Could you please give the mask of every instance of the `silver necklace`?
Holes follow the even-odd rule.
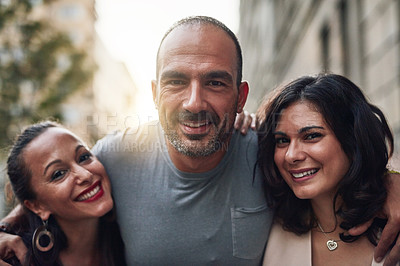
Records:
[[[332,251],[336,250],[338,246],[338,242],[343,241],[340,239],[336,240],[332,239],[330,239],[326,232],[323,230],[318,220],[317,219],[317,224],[320,230],[328,239],[326,243],[327,247],[330,251]]]

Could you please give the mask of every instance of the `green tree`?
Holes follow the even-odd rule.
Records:
[[[95,67],[88,58],[86,53],[74,47],[67,36],[53,27],[51,22],[32,18],[34,7],[32,6],[33,0],[0,0],[0,148],[8,145],[22,125],[40,120],[48,117],[52,117],[63,120],[59,105],[72,93],[88,85],[92,78]],[[41,0],[41,5],[49,5],[52,1]]]

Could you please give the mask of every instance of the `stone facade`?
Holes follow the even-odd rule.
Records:
[[[372,102],[383,110],[395,135],[395,159],[393,164],[400,170],[399,156],[400,146],[400,0],[256,0],[240,0],[240,10],[239,39],[242,45],[244,60],[244,79],[249,80],[251,92],[246,110],[255,111],[265,94],[279,84],[306,74],[314,74],[323,71],[328,71],[344,75],[361,87]]]

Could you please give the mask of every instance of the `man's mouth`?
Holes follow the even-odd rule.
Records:
[[[191,113],[187,111],[183,111],[178,114],[177,118],[178,122],[181,126],[182,133],[191,139],[196,140],[201,138],[207,135],[213,125],[217,125],[218,118],[215,114],[210,112],[202,111],[198,113]]]
[[[186,121],[184,122],[180,122],[182,133],[188,137],[189,138],[195,140],[199,139],[208,134],[213,123],[204,121],[205,122],[192,122]]]
[[[201,111],[198,113],[192,113],[187,111],[183,111],[178,113],[177,118],[179,122],[180,123],[187,126],[192,127],[199,127],[204,126],[210,124],[218,125],[219,121],[219,120],[218,116],[214,113],[213,112]]]
[[[196,121],[197,122],[191,121],[182,121],[181,124],[185,126],[194,128],[198,128],[209,125],[210,123],[211,125],[211,121],[204,121],[200,122]]]

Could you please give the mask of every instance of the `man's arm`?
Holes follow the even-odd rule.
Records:
[[[400,230],[400,173],[390,173],[388,176],[388,181],[387,188],[388,194],[386,202],[384,208],[384,212],[388,219],[388,221],[383,231],[379,242],[375,250],[375,254],[374,255],[377,261],[381,261],[387,252],[394,241],[397,241],[388,255],[385,260],[384,266],[395,265],[400,261],[400,238],[398,237]]]
[[[27,248],[24,243],[21,237],[13,234],[7,233],[11,229],[12,225],[16,223],[24,215],[22,206],[19,205],[13,209],[8,215],[1,220],[0,225],[0,259],[6,259],[15,256],[17,257],[19,261],[23,262],[27,251]],[[4,262],[0,260],[0,265],[9,265]]]
[[[393,266],[400,261],[400,238],[398,237],[400,230],[400,173],[396,172],[388,173],[387,179],[388,177],[387,188],[388,194],[386,202],[384,206],[384,214],[388,220],[386,225],[383,231],[377,246],[374,253],[375,260],[378,262],[382,260],[386,253],[390,250],[390,251],[385,260],[384,266]],[[371,221],[353,228],[348,231],[352,235],[360,235],[368,229],[372,222],[372,219]],[[391,245],[396,241],[395,245],[390,249]]]

